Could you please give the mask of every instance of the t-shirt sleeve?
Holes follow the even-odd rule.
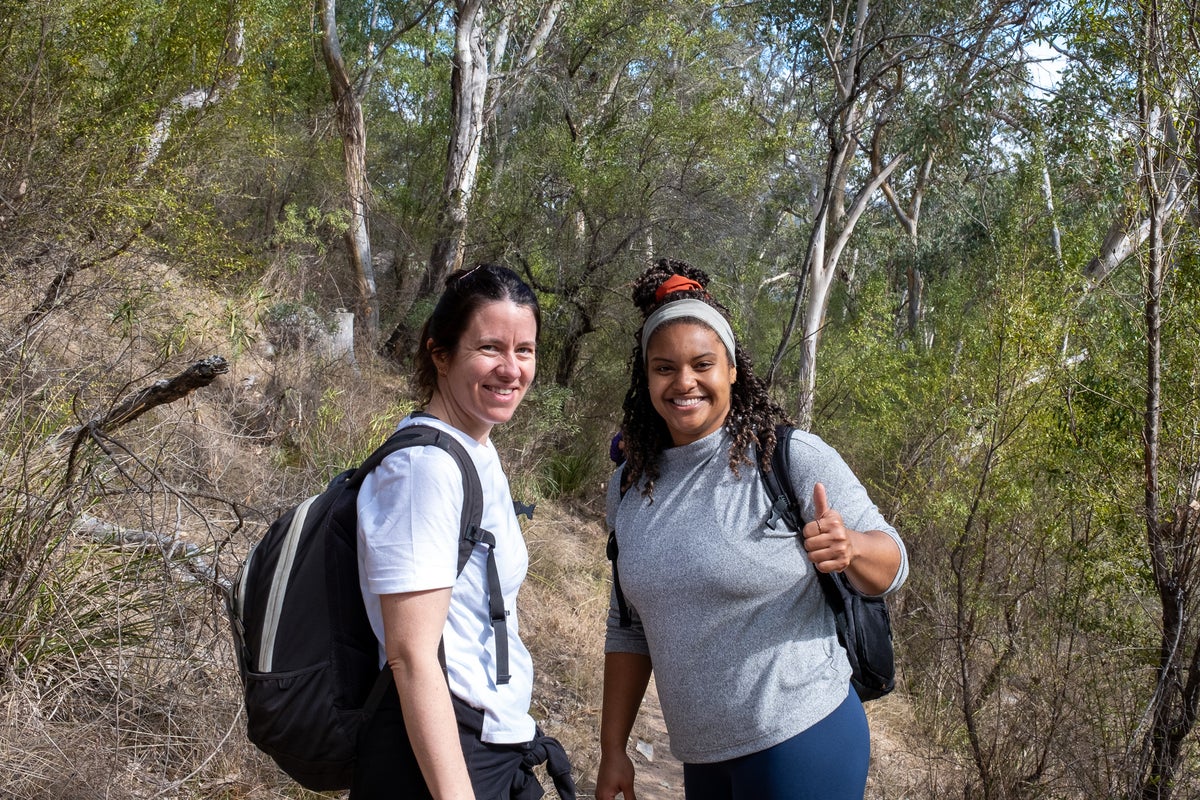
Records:
[[[390,455],[365,479],[358,498],[358,534],[361,560],[368,590],[379,595],[453,587],[456,581],[463,491],[462,475],[452,457],[439,447],[407,447]]]
[[[621,652],[634,653],[649,656],[650,654],[642,622],[635,608],[631,605],[627,606],[630,617],[629,625],[622,627],[614,589],[611,593],[609,613],[606,621],[605,652]]]
[[[818,481],[825,486],[829,506],[840,513],[847,528],[859,531],[879,530],[891,537],[900,550],[901,562],[894,580],[884,594],[892,593],[903,584],[908,575],[908,558],[906,548],[898,532],[883,516],[847,463],[836,450],[816,435],[796,430],[789,441],[791,478],[805,521],[815,517],[812,499],[813,488]]]

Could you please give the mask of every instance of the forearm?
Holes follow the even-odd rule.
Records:
[[[600,737],[602,753],[624,753],[631,732],[651,675],[651,660],[647,656],[633,653],[613,652],[605,655],[603,699]]]
[[[385,648],[399,696],[407,734],[423,776],[432,795],[437,800],[475,800],[458,733],[458,728],[449,690],[438,655],[439,645],[449,606],[451,588],[419,592],[383,595],[380,599],[385,631]]]
[[[893,538],[883,531],[874,530],[863,532],[849,531],[852,556],[844,573],[854,587],[864,594],[877,595],[884,593],[890,588],[897,575],[901,561],[901,552]]]
[[[454,711],[445,677],[436,658],[409,662],[403,659],[394,659],[391,665],[400,701],[408,737],[426,782],[434,798],[438,800],[474,800],[474,793],[463,756]]]
[[[610,652],[605,656],[604,688],[601,724],[601,756],[597,773],[596,800],[615,800],[619,795],[627,800],[637,800],[634,785],[635,769],[626,747],[651,674],[651,659],[646,655],[624,652]]]

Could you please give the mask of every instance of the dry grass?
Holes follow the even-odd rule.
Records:
[[[600,519],[544,501],[524,528],[530,552],[530,571],[519,600],[522,637],[533,654],[536,676],[533,711],[546,733],[559,739],[572,757],[577,779],[582,783],[593,780],[598,762],[599,713],[602,688],[603,635],[608,603],[608,571],[604,553],[606,536]]]

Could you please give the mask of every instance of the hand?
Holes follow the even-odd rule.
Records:
[[[602,754],[598,771],[595,792],[595,800],[616,800],[619,794],[626,800],[636,800],[636,795],[634,791],[634,778],[635,770],[632,760],[627,753],[623,752],[612,757]]]
[[[850,532],[845,526],[840,513],[829,507],[824,486],[820,483],[816,483],[813,490],[814,520],[806,524],[803,529],[804,547],[810,559],[819,571],[827,573],[842,571],[849,566],[854,557]]]

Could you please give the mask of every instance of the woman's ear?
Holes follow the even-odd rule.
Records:
[[[437,370],[439,375],[444,377],[447,373],[449,366],[449,356],[445,348],[436,347],[432,338],[430,338],[426,341],[425,346]]]

